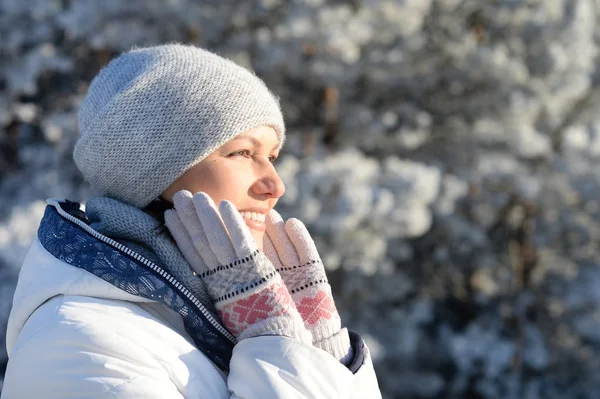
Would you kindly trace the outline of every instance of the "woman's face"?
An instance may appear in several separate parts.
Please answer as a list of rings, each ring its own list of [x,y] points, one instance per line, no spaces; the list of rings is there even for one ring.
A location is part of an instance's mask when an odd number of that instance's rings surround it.
[[[161,196],[165,199],[172,202],[172,198],[175,193],[184,189],[194,193],[202,191],[206,193],[218,204],[223,200],[229,200],[239,210],[257,243],[259,248],[263,249],[263,238],[266,230],[265,215],[274,207],[278,200],[285,193],[285,186],[275,169],[273,164],[279,153],[279,141],[275,130],[267,126],[261,126],[242,133],[223,145],[188,171],[163,192]]]

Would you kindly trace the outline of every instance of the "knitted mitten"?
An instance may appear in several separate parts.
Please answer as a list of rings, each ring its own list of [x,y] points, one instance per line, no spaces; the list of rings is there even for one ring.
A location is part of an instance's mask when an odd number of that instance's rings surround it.
[[[181,251],[192,267],[203,281],[225,327],[240,340],[261,335],[283,335],[309,343],[312,339],[310,334],[306,329],[290,295],[279,274],[273,265],[263,252],[259,250],[251,233],[237,209],[228,201],[222,201],[218,210],[210,197],[204,193],[193,194],[184,190],[174,195],[175,209],[165,211],[165,223]]]
[[[315,244],[304,224],[297,219],[291,218],[285,224],[281,216],[273,209],[266,215],[267,233],[264,244],[265,252],[281,275],[287,287],[306,326],[313,336],[313,345],[328,352],[346,365],[354,358],[347,328],[341,328],[341,320],[333,299],[331,288],[326,275],[325,270]]]

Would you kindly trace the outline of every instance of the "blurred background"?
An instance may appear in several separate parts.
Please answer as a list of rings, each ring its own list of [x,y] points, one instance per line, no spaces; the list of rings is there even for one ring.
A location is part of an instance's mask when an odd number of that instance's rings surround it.
[[[314,234],[329,274],[344,324],[362,334],[370,347],[384,398],[600,398],[600,182],[597,171],[600,159],[599,70],[596,62],[600,37],[600,0],[207,0],[0,0],[0,201],[0,342],[4,342],[4,331],[21,262],[35,235],[48,196],[85,202],[92,194],[73,164],[71,153],[77,134],[77,110],[92,77],[114,56],[131,47],[177,41],[205,47],[254,70],[281,99],[289,134],[278,168],[288,188],[278,208],[284,217],[299,216]],[[5,346],[0,344],[0,377],[6,366]]]

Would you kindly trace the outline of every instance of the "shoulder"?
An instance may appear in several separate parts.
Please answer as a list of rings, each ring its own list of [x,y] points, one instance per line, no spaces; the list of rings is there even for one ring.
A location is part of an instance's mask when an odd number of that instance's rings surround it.
[[[77,296],[61,296],[53,298],[37,309],[27,321],[11,353],[6,373],[3,390],[27,389],[27,395],[17,395],[9,397],[34,397],[48,389],[59,389],[55,397],[77,397],[76,392],[89,392],[90,397],[103,397],[111,392],[123,392],[130,390],[140,393],[143,386],[156,386],[156,396],[160,392],[190,393],[199,397],[206,397],[199,392],[210,393],[217,398],[228,391],[225,381],[219,369],[186,338],[157,313],[126,301]],[[40,376],[33,381],[29,380],[30,375]],[[190,379],[195,375],[203,378]]]

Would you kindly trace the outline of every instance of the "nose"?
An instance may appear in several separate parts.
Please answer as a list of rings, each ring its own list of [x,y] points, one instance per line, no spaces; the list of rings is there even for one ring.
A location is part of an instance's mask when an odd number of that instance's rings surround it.
[[[278,174],[273,164],[267,161],[261,165],[259,175],[256,181],[251,188],[254,193],[261,196],[278,199],[285,193],[285,185],[284,183]]]

